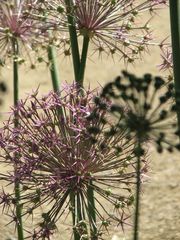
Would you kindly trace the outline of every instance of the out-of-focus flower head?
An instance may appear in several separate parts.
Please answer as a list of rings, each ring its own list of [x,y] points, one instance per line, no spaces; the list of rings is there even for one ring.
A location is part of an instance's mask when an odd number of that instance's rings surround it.
[[[42,49],[47,48],[47,45],[50,44],[55,46],[58,48],[58,52],[62,53],[66,56],[69,56],[71,53],[70,48],[70,44],[68,32],[68,26],[66,13],[65,8],[65,4],[63,0],[56,1],[52,0],[53,1],[42,0],[44,1],[36,0],[28,0],[31,2],[30,6],[32,11],[31,14],[31,18],[41,23],[45,30],[46,39],[46,41],[42,41],[40,47]],[[42,29],[42,34],[44,34],[43,31]]]
[[[111,106],[110,112],[116,119],[114,125],[117,129],[121,129],[125,128],[129,130],[129,138],[136,137],[143,143],[149,140],[156,145],[158,152],[162,152],[164,148],[171,152],[175,148],[179,149],[178,138],[177,136],[179,133],[177,125],[176,114],[177,106],[174,102],[174,96],[173,83],[165,84],[165,81],[160,77],[152,77],[151,74],[146,74],[141,78],[136,77],[134,74],[129,74],[128,72],[124,71],[122,76],[117,77],[114,82],[112,82],[106,85],[101,95],[113,101],[114,105]],[[120,123],[118,119],[122,119]]]
[[[106,106],[110,106],[109,103],[95,113],[93,110],[95,106],[93,100],[94,96],[93,92],[82,90],[84,95],[79,97],[79,90],[75,84],[71,85],[67,85],[61,93],[61,97],[52,92],[38,100],[37,91],[31,95],[24,101],[20,101],[17,107],[13,109],[11,117],[0,131],[1,161],[12,166],[16,165],[16,174],[13,170],[5,174],[1,174],[0,178],[10,184],[18,181],[22,186],[20,203],[23,204],[23,215],[31,215],[35,210],[43,205],[47,207],[45,212],[42,215],[42,220],[38,228],[34,233],[34,239],[38,239],[42,237],[46,240],[54,232],[58,219],[72,211],[81,211],[73,213],[75,217],[73,227],[80,236],[89,234],[89,229],[97,228],[97,234],[102,234],[103,229],[107,229],[114,223],[123,227],[130,214],[130,209],[134,199],[133,187],[136,182],[136,173],[135,168],[136,162],[136,158],[133,151],[135,143],[133,139],[126,139],[126,129],[118,131],[111,129],[111,125],[106,125],[105,121],[100,121],[101,117],[106,115]],[[1,203],[6,212],[9,208],[9,204],[12,205],[13,194],[2,192],[1,197]],[[94,195],[95,206],[91,205],[89,194],[89,188],[93,189]],[[13,116],[18,113],[19,122],[18,127],[14,128]],[[95,223],[90,213],[92,206],[97,216],[97,223]],[[96,142],[92,143],[93,138],[89,132],[96,136]],[[115,133],[112,137],[109,133],[109,129]],[[65,114],[62,118],[59,109]],[[142,163],[142,174],[144,168]]]
[[[40,40],[41,32],[40,25],[42,28],[42,24],[34,20],[30,17],[31,13],[31,5],[29,0],[2,0],[0,6],[0,51],[1,49],[0,57],[1,61],[5,61],[8,57],[10,58],[16,55],[17,59],[20,63],[24,62],[23,56],[26,54],[31,62],[30,52],[33,48],[33,45]]]

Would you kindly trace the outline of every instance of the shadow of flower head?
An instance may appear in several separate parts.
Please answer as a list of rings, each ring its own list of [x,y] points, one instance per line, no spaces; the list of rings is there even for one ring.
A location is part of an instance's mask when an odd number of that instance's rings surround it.
[[[162,152],[163,147],[171,152],[175,147],[179,149],[178,138],[177,123],[175,111],[176,107],[174,103],[173,83],[165,84],[165,81],[160,77],[153,77],[149,74],[145,74],[142,78],[137,77],[133,74],[123,71],[121,76],[117,77],[114,82],[112,82],[106,85],[103,90],[101,96],[106,98],[112,101],[112,105],[109,111],[111,115],[115,117],[116,121],[114,125],[117,129],[128,129],[129,134],[129,138],[137,137],[142,143],[149,140],[156,145],[158,152]]]

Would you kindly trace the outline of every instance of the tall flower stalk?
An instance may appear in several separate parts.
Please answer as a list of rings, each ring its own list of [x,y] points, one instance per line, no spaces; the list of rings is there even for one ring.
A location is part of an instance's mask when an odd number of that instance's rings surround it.
[[[51,45],[49,45],[47,50],[48,52],[48,58],[50,65],[50,70],[52,82],[53,88],[54,91],[58,93],[59,91],[60,93],[60,80],[58,70],[56,59],[57,59],[56,55],[55,46]]]
[[[174,78],[176,95],[176,99],[178,107],[180,109],[179,104],[180,106],[180,98],[179,100],[180,92],[180,69],[179,65],[180,61],[180,0],[171,0],[169,1],[170,13],[171,33],[172,43],[172,48],[173,62]],[[180,110],[179,110],[177,112],[179,127],[180,129]]]
[[[74,17],[73,18],[74,5],[72,0],[65,0],[66,10],[67,14],[67,18],[69,26],[70,41],[71,43],[72,56],[74,69],[75,81],[79,83],[80,85],[79,78],[80,60],[79,47],[78,42],[76,29]]]
[[[18,42],[16,38],[15,38],[13,39],[12,40],[12,46],[14,54],[13,59],[13,76],[14,94],[14,107],[16,107],[18,106],[19,94],[19,82],[18,65],[19,51],[18,46]],[[23,240],[24,238],[23,230],[22,215],[22,206],[20,203],[20,184],[18,180],[16,181],[15,182],[15,189],[16,207],[17,226],[18,240]],[[14,116],[14,128],[17,128],[18,130],[19,121],[18,110]],[[16,175],[17,168],[16,164],[14,164],[14,169]],[[15,153],[15,158],[19,158],[18,153]]]
[[[15,109],[18,105],[19,97],[19,64],[25,61],[21,58],[25,51],[29,58],[29,50],[34,39],[34,37],[38,35],[38,31],[35,26],[36,26],[36,22],[31,19],[27,18],[26,12],[28,9],[28,2],[23,0],[11,0],[9,1],[3,1],[0,5],[0,44],[1,48],[3,48],[0,54],[1,59],[5,62],[9,56],[13,63],[13,83],[14,101],[14,105]],[[15,207],[16,224],[17,228],[18,240],[23,240],[24,236],[22,218],[22,206],[20,201],[21,195],[20,196],[21,188],[20,183],[18,177],[14,183],[15,201],[16,202]],[[17,110],[14,116],[14,129],[19,129],[19,111]],[[16,160],[14,163],[14,175],[18,174],[17,173],[19,154],[18,152],[14,152],[14,157]]]
[[[139,225],[140,209],[140,198],[141,182],[141,152],[142,146],[141,148],[141,143],[140,139],[138,139],[138,143],[136,151],[137,160],[136,171],[136,199],[135,206],[134,223],[134,234],[133,238],[134,240],[138,240],[139,238]]]
[[[89,36],[84,36],[83,40],[82,53],[80,58],[78,41],[75,23],[75,19],[74,12],[75,11],[73,2],[71,0],[67,0],[65,1],[66,5],[67,17],[69,25],[69,30],[71,46],[73,62],[75,78],[75,80],[79,86],[79,87],[83,87],[84,74],[85,72],[87,58],[89,43]],[[94,223],[93,222],[93,226],[91,230],[91,234],[95,237],[97,233],[96,226],[96,217],[95,208],[94,195],[94,191],[91,182],[91,186],[88,186],[88,191],[87,189],[89,199],[88,204],[90,219],[92,218]],[[74,231],[74,236],[75,240],[80,240],[80,235],[79,238],[76,232],[75,233]],[[80,207],[76,210],[80,213]],[[74,215],[73,218],[74,220]]]
[[[83,39],[83,44],[81,57],[80,66],[78,77],[78,82],[79,82],[82,87],[83,85],[84,76],[86,65],[86,64],[88,53],[89,42],[90,40],[88,36],[84,36]]]

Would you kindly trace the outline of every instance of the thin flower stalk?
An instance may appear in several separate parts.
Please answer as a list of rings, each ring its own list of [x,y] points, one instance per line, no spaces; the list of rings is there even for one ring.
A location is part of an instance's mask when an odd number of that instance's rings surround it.
[[[75,24],[74,17],[72,14],[72,10],[74,6],[74,4],[72,0],[65,0],[66,11],[67,13],[67,18],[69,26],[69,30],[71,46],[73,62],[74,69],[75,81],[81,85],[81,83],[79,79],[80,61],[79,47],[78,42],[76,30]]]
[[[91,232],[92,239],[96,240],[98,237],[97,233],[96,218],[95,204],[94,193],[94,189],[90,186],[94,183],[91,181],[91,184],[88,186],[87,193],[89,201],[88,202],[88,208],[89,214],[90,219],[92,219],[94,223],[91,229],[90,230],[90,234]],[[89,43],[90,40],[88,36],[84,36],[83,40],[83,44],[82,51],[80,67],[79,74],[79,80],[80,86],[83,86],[84,75],[85,71],[88,51]]]
[[[87,196],[89,200],[88,205],[88,210],[90,214],[90,216],[89,217],[93,219],[91,220],[95,223],[94,224],[90,230],[90,234],[94,240],[98,239],[98,232],[96,222],[96,216],[95,205],[94,190],[92,187],[92,180],[90,183],[90,187],[89,185],[87,191]]]
[[[18,104],[19,96],[19,74],[18,72],[19,64],[24,62],[24,59],[19,57],[22,56],[22,52],[26,52],[30,60],[29,51],[30,47],[31,49],[31,44],[33,40],[33,37],[37,36],[38,32],[35,28],[35,22],[29,19],[26,15],[27,5],[27,1],[21,0],[19,1],[12,0],[8,1],[3,1],[0,5],[0,47],[2,50],[0,55],[1,59],[5,62],[8,56],[13,60],[13,76],[14,98],[14,104],[15,108]],[[24,240],[23,234],[22,213],[22,207],[20,203],[20,184],[18,180],[14,181],[15,195],[16,207],[15,205],[16,213],[15,212],[16,217],[18,240]],[[19,128],[19,114],[17,111],[14,117],[14,128]],[[17,172],[17,167],[14,163],[14,174],[18,173]],[[18,153],[14,153],[14,158],[19,158]],[[20,53],[20,49],[25,48]]]
[[[22,52],[26,52],[31,62],[31,59],[29,53],[29,49],[31,48],[31,44],[33,40],[33,37],[37,36],[37,30],[35,27],[35,22],[29,19],[26,15],[27,6],[28,2],[23,0],[17,1],[11,0],[9,1],[2,1],[0,5],[0,49],[2,50],[0,54],[0,58],[5,62],[8,57],[13,60],[13,77],[14,99],[14,104],[15,108],[18,104],[19,94],[19,74],[18,72],[19,64],[24,62],[24,59],[19,57],[22,57]],[[20,184],[18,180],[14,182],[16,204],[15,208],[16,210],[17,232],[19,240],[24,240],[23,234],[22,213],[21,215],[22,207],[20,204]],[[18,111],[14,117],[14,128],[18,128],[19,122],[19,116]],[[14,166],[14,172],[16,175],[17,169],[15,163]],[[13,157],[17,158],[19,157],[16,152]],[[23,48],[23,51],[19,51]]]
[[[73,226],[77,225],[76,224],[76,220],[75,205],[75,195],[76,194],[72,193],[70,195],[70,201],[72,210],[70,211],[72,212]],[[80,237],[75,228],[73,228],[74,240],[79,240],[80,238]]]
[[[89,42],[89,38],[88,36],[84,36],[83,43],[81,58],[79,52],[79,48],[76,30],[75,24],[75,20],[72,12],[73,6],[74,8],[73,2],[66,0],[65,3],[66,3],[66,7],[67,15],[69,26],[69,31],[71,44],[71,48],[72,52],[73,62],[75,77],[76,82],[80,85],[79,86],[83,87],[84,74],[85,70],[87,57]],[[94,216],[93,221],[94,219],[94,227],[92,228],[96,228],[95,213],[94,208],[95,210],[95,207],[93,195],[93,189],[90,187],[89,186],[87,192],[88,190],[90,197],[90,205],[93,205],[93,208],[89,208],[89,210],[90,216]],[[75,236],[77,237],[76,234],[75,232]],[[96,232],[93,233],[97,234]]]
[[[88,36],[84,36],[83,40],[83,44],[81,58],[79,73],[79,75],[78,80],[81,86],[83,86],[84,76],[86,67],[86,63],[88,55],[88,49],[90,40]]]
[[[56,58],[56,54],[55,47],[51,45],[49,46],[48,47],[48,57],[50,65],[50,70],[52,82],[54,92],[55,92],[59,93],[60,91],[60,82],[58,70],[57,65]]]
[[[18,104],[19,96],[19,85],[18,66],[18,62],[19,50],[18,43],[16,39],[15,38],[12,42],[12,47],[14,52],[13,63],[13,74],[14,92],[14,106],[15,108]],[[24,239],[23,228],[22,217],[21,213],[22,211],[22,207],[20,204],[20,185],[19,181],[15,181],[15,187],[14,185],[15,191],[16,205],[15,209],[16,207],[17,224],[18,240],[22,240]],[[14,117],[14,128],[18,128],[19,122],[19,118],[18,113],[17,111]],[[16,175],[17,168],[16,170],[16,165],[14,165],[14,171]],[[14,157],[17,158],[18,158],[18,154],[16,153]]]
[[[136,197],[135,206],[134,223],[134,233],[133,238],[134,240],[138,240],[139,238],[139,227],[140,211],[140,200],[141,184],[141,148],[142,150],[140,139],[138,139],[138,143],[136,151],[137,151],[136,155],[137,157],[136,174]]]
[[[81,59],[79,59],[79,48],[77,38],[76,29],[74,25],[74,18],[72,14],[73,4],[73,2],[69,1],[65,1],[67,12],[67,17],[69,26],[69,30],[71,46],[73,61],[74,70],[75,78],[76,82],[82,87],[83,85],[84,75],[87,57],[88,47],[89,43],[89,39],[88,37],[84,37]],[[60,4],[58,7],[59,11],[64,12],[63,9],[64,8],[60,8]],[[74,233],[74,237],[77,238],[77,233]],[[93,211],[93,208],[91,208],[91,212]],[[94,202],[90,203],[94,205]],[[93,213],[91,214],[95,215],[95,213]],[[61,112],[63,115],[62,109]],[[91,187],[91,191],[92,193],[92,189]],[[91,197],[92,202],[93,201],[92,199]]]
[[[170,12],[171,33],[172,43],[172,50],[173,62],[174,78],[175,86],[175,90],[177,94],[176,99],[178,106],[179,104],[180,84],[180,70],[179,66],[180,56],[180,23],[179,25],[180,17],[180,1],[178,0],[172,1],[174,0],[170,0],[169,2]],[[178,109],[177,114],[179,127],[180,129],[180,112]]]

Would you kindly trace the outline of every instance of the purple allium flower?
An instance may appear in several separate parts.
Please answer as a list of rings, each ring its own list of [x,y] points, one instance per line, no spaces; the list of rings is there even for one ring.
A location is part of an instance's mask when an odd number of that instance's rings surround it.
[[[121,130],[112,136],[108,134],[100,134],[108,131],[110,125],[103,121],[98,117],[106,115],[106,107],[111,105],[108,103],[94,114],[93,92],[84,90],[82,96],[79,96],[79,91],[74,83],[73,85],[67,85],[61,93],[61,97],[55,93],[51,92],[41,99],[37,98],[37,91],[31,95],[25,100],[21,100],[16,108],[14,108],[10,118],[1,130],[0,137],[1,152],[0,154],[1,162],[12,166],[16,166],[16,173],[10,171],[5,174],[1,174],[0,178],[10,184],[18,181],[21,185],[20,203],[23,204],[23,215],[30,215],[37,209],[42,206],[46,206],[48,210],[42,214],[42,219],[38,229],[34,231],[33,239],[49,239],[56,227],[56,222],[70,212],[74,212],[75,217],[73,227],[79,235],[89,235],[89,228],[92,229],[95,224],[98,229],[97,234],[101,234],[102,229],[108,229],[111,224],[121,225],[126,224],[126,220],[129,215],[134,196],[133,190],[136,179],[135,169],[136,159],[134,155],[134,140],[127,138],[126,129]],[[93,188],[95,205],[94,210],[97,217],[97,224],[90,217],[88,191],[89,187]],[[1,202],[5,210],[8,209],[10,200],[9,197],[13,198],[13,193],[9,195],[3,192],[1,196]],[[19,125],[15,129],[13,122],[14,116],[18,112]],[[92,137],[89,132],[96,132],[96,143],[92,144]],[[64,116],[61,115],[59,109],[63,110]],[[74,204],[70,201],[74,196]],[[84,224],[88,226],[85,231]],[[8,201],[5,199],[8,195]],[[97,133],[97,129],[101,130]]]
[[[152,0],[145,1],[127,0],[117,0],[113,1],[109,0],[73,0],[71,9],[68,8],[72,15],[79,36],[89,37],[95,52],[104,53],[112,56],[116,53],[127,62],[132,62],[140,56],[147,49],[149,45],[157,45],[153,40],[152,31],[149,26],[148,21],[142,20],[142,15],[149,12],[151,14],[160,7],[167,5],[167,0],[162,1]],[[60,43],[62,40],[62,36],[61,32],[68,32],[67,13],[66,4],[64,0],[42,1],[37,1],[39,4],[39,14],[41,15],[42,8],[46,13],[45,15],[47,20],[50,19],[54,21],[58,35],[58,31],[60,34]],[[65,49],[69,47],[69,44],[66,44]],[[61,27],[63,22],[63,28]]]
[[[19,46],[17,51],[18,51],[19,63],[25,62],[22,57],[25,53],[31,61],[31,59],[29,51],[32,50],[34,44],[40,36],[40,31],[38,23],[31,18],[30,19],[31,12],[30,7],[29,0],[2,0],[0,6],[0,48],[1,52],[0,55],[0,59],[4,62],[7,57],[11,57],[15,55],[13,47],[13,41],[16,41]]]

